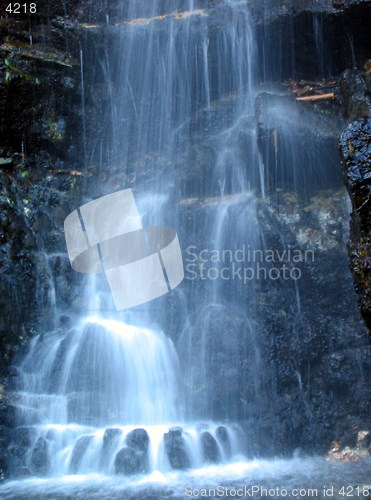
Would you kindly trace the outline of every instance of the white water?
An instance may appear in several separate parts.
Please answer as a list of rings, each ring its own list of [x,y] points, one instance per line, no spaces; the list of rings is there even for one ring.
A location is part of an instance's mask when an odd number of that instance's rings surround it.
[[[115,457],[120,450],[126,447],[126,439],[129,432],[138,427],[144,428],[148,432],[149,439],[147,472],[172,470],[163,442],[164,434],[172,428],[181,428],[190,467],[197,467],[208,461],[202,452],[201,436],[206,430],[213,436],[218,448],[219,460],[227,461],[241,452],[244,446],[237,426],[228,426],[228,446],[224,445],[217,431],[218,425],[214,423],[192,424],[183,422],[178,386],[179,364],[173,343],[161,332],[129,325],[118,321],[96,317],[89,317],[80,322],[76,328],[63,336],[59,333],[33,338],[27,354],[19,367],[20,388],[19,417],[29,436],[30,444],[25,464],[32,473],[53,476],[59,476],[73,473],[77,474],[100,473],[113,474],[115,470]],[[35,449],[45,448],[42,465],[35,456]]]
[[[253,486],[267,490],[272,489],[269,498],[277,499],[294,494],[299,498],[344,498],[338,494],[343,486],[351,489],[342,491],[353,492],[355,498],[359,497],[358,492],[355,488],[359,484],[361,492],[364,485],[368,485],[370,462],[364,463],[362,468],[357,464],[336,464],[327,462],[320,458],[295,458],[290,460],[253,460],[249,462],[238,461],[225,465],[210,465],[203,468],[180,472],[161,473],[157,472],[144,476],[135,477],[109,476],[103,474],[69,475],[51,479],[34,478],[21,481],[12,481],[0,487],[1,498],[5,500],[48,500],[56,498],[61,499],[88,500],[120,500],[124,498],[139,499],[172,499],[209,497],[214,498],[213,489],[222,488],[218,497],[226,497],[226,488],[229,488],[231,498],[267,498],[263,490],[263,496],[257,492],[252,497],[251,490]],[[245,488],[250,489],[250,494],[241,496],[240,492],[245,493]],[[324,488],[328,488],[328,496],[323,495]],[[239,490],[239,496],[232,491]],[[289,495],[282,495],[285,489]],[[332,487],[335,495],[330,495]],[[205,495],[200,489],[207,490]]]
[[[172,343],[162,333],[129,325],[113,320],[91,317],[82,321],[75,330],[64,336],[56,335],[37,337],[32,340],[30,349],[19,369],[22,380],[21,403],[26,413],[29,409],[34,412],[41,423],[65,425],[71,422],[91,422],[99,425],[111,423],[144,424],[148,425],[176,421],[181,417],[177,397],[176,373],[178,369],[178,360]]]

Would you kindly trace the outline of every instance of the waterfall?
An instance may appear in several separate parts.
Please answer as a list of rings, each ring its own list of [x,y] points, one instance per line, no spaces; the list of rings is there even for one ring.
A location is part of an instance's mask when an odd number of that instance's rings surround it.
[[[184,423],[177,385],[179,363],[173,343],[160,331],[151,330],[100,317],[87,317],[63,336],[60,331],[36,337],[32,341],[28,352],[19,366],[20,402],[18,416],[19,427],[31,442],[25,463],[35,475],[56,476],[81,473],[113,473],[121,468],[116,456],[123,450],[141,450],[144,461],[137,466],[131,462],[123,466],[125,471],[132,466],[132,473],[171,470],[171,463],[175,468],[202,465],[203,461],[228,460],[243,448],[237,440],[238,428],[210,423],[196,424]],[[172,445],[176,438],[185,448],[180,459]],[[203,442],[208,439],[209,449]]]
[[[19,368],[22,381],[22,405],[27,418],[27,411],[32,410],[38,422],[49,424],[65,425],[69,423],[102,425],[107,424],[154,424],[178,421],[180,412],[176,409],[176,385],[177,357],[172,343],[162,333],[136,327],[112,320],[91,317],[86,319],[76,328],[63,336],[59,334],[33,338],[31,347]]]
[[[205,230],[217,249],[228,245],[230,223],[235,217],[248,220],[248,224],[238,237],[242,241],[248,234],[251,245],[258,244],[259,236],[256,232],[256,205],[253,189],[263,190],[260,176],[256,173],[257,147],[251,120],[253,113],[253,35],[248,13],[238,2],[225,2],[215,9],[196,9],[191,1],[174,11],[172,2],[154,2],[152,7],[131,1],[125,24],[112,28],[111,41],[103,59],[95,60],[88,47],[80,52],[84,94],[83,119],[85,123],[87,112],[85,97],[89,83],[103,82],[107,95],[102,116],[108,134],[102,141],[88,136],[88,129],[84,122],[84,145],[86,149],[86,162],[93,162],[98,154],[101,171],[107,172],[109,183],[89,186],[84,195],[91,197],[110,189],[111,177],[133,186],[143,225],[168,225],[178,228],[183,235],[180,199],[189,188],[179,168],[179,157],[190,163],[195,135],[206,133],[210,146],[215,152],[215,166],[206,166],[213,172],[207,186],[195,185],[194,194],[213,193],[217,202],[207,215]],[[213,422],[210,405],[218,391],[203,393],[206,405],[189,395],[189,384],[194,382],[194,389],[209,378],[205,370],[210,346],[209,328],[212,317],[226,307],[222,305],[223,292],[216,283],[209,288],[210,314],[206,312],[204,329],[191,335],[186,329],[180,335],[178,350],[194,356],[193,348],[198,345],[200,373],[193,379],[186,370],[194,365],[189,360],[180,364],[174,343],[158,324],[165,326],[170,316],[164,301],[158,301],[154,313],[150,304],[122,313],[114,313],[111,300],[102,279],[87,279],[81,294],[81,318],[73,319],[74,327],[54,330],[35,337],[18,367],[18,384],[19,396],[18,424],[29,443],[24,465],[35,476],[55,477],[73,474],[133,474],[201,467],[207,464],[232,461],[246,450],[246,438],[237,424]],[[217,122],[215,103],[225,100],[226,116]],[[247,157],[243,157],[238,145],[242,134],[251,146]],[[189,311],[187,296],[177,303]],[[229,402],[233,408],[235,397],[233,392]],[[228,387],[236,381],[227,378]],[[237,343],[231,351],[236,353]]]
[[[75,498],[119,498],[123,490],[141,491],[156,485],[160,490],[158,498],[181,498],[184,482],[212,484],[219,480],[242,482],[244,478],[286,481],[296,471],[307,483],[310,473],[323,484],[322,462],[314,460],[260,461],[252,457],[287,453],[274,445],[288,429],[278,420],[286,411],[291,392],[276,387],[277,372],[291,390],[293,384],[300,411],[312,417],[315,411],[303,398],[311,373],[274,338],[278,330],[286,328],[290,347],[310,337],[313,318],[302,313],[300,284],[294,279],[266,277],[276,263],[266,259],[266,252],[300,251],[293,235],[298,214],[284,212],[282,200],[304,207],[315,190],[332,187],[339,179],[332,141],[324,155],[314,143],[303,148],[302,136],[318,126],[310,112],[303,113],[296,102],[271,89],[259,93],[258,74],[266,82],[271,74],[267,61],[259,62],[256,37],[247,1],[162,0],[117,2],[123,21],[112,25],[108,17],[102,44],[87,35],[81,53],[84,159],[93,176],[86,176],[80,204],[125,188],[132,188],[143,226],[169,226],[177,231],[182,249],[186,276],[183,284],[168,294],[124,312],[116,312],[104,276],[82,279],[71,310],[60,311],[54,302],[52,311],[70,319],[33,338],[16,365],[16,436],[10,467],[15,476],[27,476],[3,488],[4,498],[27,498],[27,488],[35,487],[35,498],[56,498],[66,490]],[[315,19],[314,28],[318,53],[322,51],[321,23]],[[312,243],[310,230],[300,232],[301,241]],[[327,224],[320,206],[317,223]],[[322,131],[329,129],[325,116],[320,121]],[[279,369],[271,360],[280,352]],[[287,267],[290,272],[295,265],[289,261]],[[264,445],[257,444],[264,433]],[[317,294],[315,282],[310,291]]]
[[[236,250],[246,243],[252,249],[262,247],[264,238],[257,219],[257,196],[265,192],[266,175],[259,155],[254,114],[256,59],[256,44],[249,12],[243,2],[227,0],[210,7],[192,2],[153,2],[151,6],[130,2],[125,23],[111,28],[105,49],[86,53],[85,70],[92,87],[107,89],[103,108],[99,110],[104,138],[103,143],[90,136],[91,163],[102,163],[101,170],[107,172],[107,183],[103,184],[90,183],[90,189],[95,195],[108,193],[112,185],[126,187],[132,186],[144,225],[166,225],[177,229],[184,250],[187,245],[205,248]],[[244,327],[232,326],[224,366],[233,363],[233,355],[244,356],[238,346],[243,344],[251,346],[251,360],[252,386],[258,387],[259,346],[248,313],[254,309],[256,300],[254,286],[234,280],[209,280],[204,288],[189,281],[164,300],[158,300],[140,313],[149,326],[155,320],[175,339],[184,380],[180,389],[184,397],[186,419],[238,419],[238,397],[234,392],[244,376],[228,368],[229,373],[221,384],[214,385],[208,372],[215,367],[213,342],[222,343],[221,332],[216,334],[211,323],[216,311],[220,321],[225,321],[229,308],[234,308]],[[202,213],[197,215],[198,208],[205,197],[210,199]],[[215,410],[215,389],[224,403]],[[239,295],[244,300],[238,308],[234,304]],[[188,205],[196,210],[188,214]]]

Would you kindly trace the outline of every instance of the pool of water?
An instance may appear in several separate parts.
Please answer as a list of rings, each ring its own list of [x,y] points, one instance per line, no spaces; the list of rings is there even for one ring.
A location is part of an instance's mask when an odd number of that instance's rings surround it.
[[[97,500],[140,499],[144,500],[194,498],[303,498],[339,499],[352,498],[369,498],[371,494],[371,458],[355,463],[342,463],[327,461],[321,457],[284,459],[239,461],[225,465],[214,465],[192,470],[164,473],[155,471],[149,475],[127,477],[121,476],[108,476],[96,474],[82,475],[68,475],[50,478],[34,478],[4,482],[0,487],[0,498],[6,500],[57,500],[61,499],[80,500]]]

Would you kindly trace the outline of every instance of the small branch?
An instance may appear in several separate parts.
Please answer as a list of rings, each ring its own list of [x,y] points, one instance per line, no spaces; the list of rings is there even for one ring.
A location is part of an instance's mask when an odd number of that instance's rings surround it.
[[[297,97],[296,100],[298,101],[317,102],[326,100],[333,99],[335,98],[335,94],[336,93],[332,92],[330,93],[315,95],[301,97]]]

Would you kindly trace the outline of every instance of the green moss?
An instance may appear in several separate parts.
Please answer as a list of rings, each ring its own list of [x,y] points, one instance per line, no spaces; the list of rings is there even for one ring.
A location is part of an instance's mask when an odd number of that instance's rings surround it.
[[[33,82],[37,85],[41,85],[41,81],[38,77],[34,77],[26,73],[12,64],[9,59],[5,59],[5,65],[13,72],[17,74],[23,79],[27,81]],[[6,74],[5,81],[8,82],[12,79],[11,71],[7,71]]]

